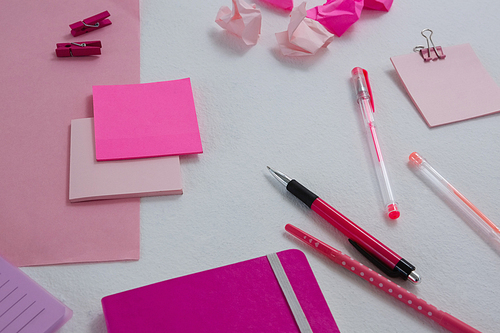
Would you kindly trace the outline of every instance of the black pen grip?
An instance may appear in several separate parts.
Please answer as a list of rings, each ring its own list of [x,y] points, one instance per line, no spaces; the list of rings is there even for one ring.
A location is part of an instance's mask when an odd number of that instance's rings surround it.
[[[319,197],[295,180],[291,180],[288,184],[286,188],[290,192],[299,199],[303,202],[310,208],[315,200]]]

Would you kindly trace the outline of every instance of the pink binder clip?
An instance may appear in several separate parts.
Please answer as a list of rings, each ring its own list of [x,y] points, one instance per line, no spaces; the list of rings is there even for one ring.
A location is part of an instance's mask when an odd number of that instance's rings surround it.
[[[64,43],[56,43],[56,53],[57,57],[76,57],[81,56],[100,55],[102,46],[100,41],[87,41],[83,42],[74,43],[76,42]]]
[[[107,26],[111,24],[110,20],[105,18],[111,16],[107,10],[103,12],[95,15],[78,22],[68,25],[71,29],[71,34],[75,37],[101,28]]]
[[[446,56],[443,51],[441,46],[435,46],[433,42],[431,37],[433,33],[434,32],[430,29],[425,29],[421,31],[422,37],[423,35],[425,39],[426,37],[427,45],[427,49],[423,46],[418,46],[414,48],[414,51],[418,51],[426,63],[427,62],[433,60],[442,59],[446,58]],[[429,36],[425,36],[425,32],[430,32]]]

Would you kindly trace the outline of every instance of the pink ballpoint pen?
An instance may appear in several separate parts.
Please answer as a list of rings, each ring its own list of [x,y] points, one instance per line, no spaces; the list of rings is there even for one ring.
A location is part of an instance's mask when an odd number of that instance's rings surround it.
[[[480,332],[462,321],[426,302],[412,293],[403,288],[343,253],[296,227],[290,224],[286,224],[285,230],[295,237],[318,251],[330,259],[337,264],[360,277],[393,297],[434,321],[441,326],[454,333],[476,333]]]
[[[394,198],[385,164],[382,155],[375,127],[373,96],[369,83],[367,71],[359,67],[355,67],[351,72],[357,101],[364,120],[371,147],[371,153],[380,187],[385,207],[386,212],[391,219],[397,219],[400,215],[397,204]]]
[[[415,283],[419,283],[421,277],[414,271],[416,267],[403,258],[353,222],[297,181],[278,171],[268,167],[269,172],[291,193],[342,233],[349,238],[349,242],[362,254],[386,274],[392,277],[398,277]]]

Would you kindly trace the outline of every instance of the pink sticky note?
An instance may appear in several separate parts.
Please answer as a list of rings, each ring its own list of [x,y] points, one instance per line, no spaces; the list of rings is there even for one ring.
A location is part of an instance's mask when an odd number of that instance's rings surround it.
[[[126,85],[94,86],[93,91],[96,156],[97,161],[189,154],[203,153],[191,86],[190,78],[178,80],[142,84]]]
[[[336,35],[340,36],[353,24],[359,19],[363,7],[364,1],[362,0],[329,0],[323,5],[312,8],[307,11],[307,17],[308,17],[321,23],[327,30]]]
[[[221,7],[217,14],[215,22],[224,29],[233,34],[241,38],[248,45],[255,45],[259,37],[261,30],[261,24],[262,18],[260,10],[256,8],[255,4],[250,5],[243,0],[232,0],[233,6],[232,10],[225,6]]]
[[[4,257],[17,266],[138,259],[140,247],[140,202],[139,198],[88,202],[76,205],[69,202],[68,195],[70,147],[70,124],[72,119],[92,117],[92,85],[140,83],[139,0],[126,0],[104,3],[99,0],[74,1],[56,0],[46,2],[19,0],[1,6],[0,20],[5,26],[16,27],[15,34],[4,29],[0,33],[3,41],[1,66],[0,99],[2,103],[2,119],[0,129],[0,252]],[[54,51],[55,43],[75,41],[67,25],[98,13],[108,9],[113,18],[113,25],[88,33],[89,40],[102,40],[105,50],[100,57],[58,58]],[[31,48],[37,52],[22,52],[28,40]],[[24,24],[19,26],[21,16]]]
[[[389,11],[393,3],[393,0],[364,0],[364,9],[368,9],[384,11]]]
[[[443,48],[446,59],[425,62],[418,52],[390,58],[412,100],[430,127],[436,126],[481,116],[500,111],[500,89],[481,63],[469,44],[463,44]]]
[[[69,198],[71,202],[106,199],[153,196],[175,194],[182,194],[182,186],[179,156],[171,156],[143,159],[126,160],[97,162],[95,158],[94,133],[93,118],[71,120],[71,144]]]
[[[288,56],[302,56],[313,55],[320,49],[328,46],[335,36],[327,30],[318,22],[306,17],[306,3],[304,2],[292,11],[289,25],[287,31],[276,33],[276,37],[282,53]]]
[[[292,11],[293,7],[293,0],[260,0],[262,1],[269,4],[279,8],[283,9],[287,11]]]
[[[434,61],[425,62],[419,53],[414,53],[390,58],[393,64],[413,102],[430,127],[441,125],[489,114],[500,111],[500,89],[484,67],[469,44],[465,44],[442,48],[447,58]]]

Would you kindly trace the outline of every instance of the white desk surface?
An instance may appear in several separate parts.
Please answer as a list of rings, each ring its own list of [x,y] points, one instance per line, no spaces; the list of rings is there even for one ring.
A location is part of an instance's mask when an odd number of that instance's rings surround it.
[[[274,34],[286,30],[289,15],[258,2],[263,17],[262,34],[256,46],[249,47],[224,31],[214,22],[218,9],[224,5],[231,7],[231,0],[185,0],[181,1],[141,0],[141,83],[191,77],[204,151],[200,156],[181,157],[184,195],[141,199],[141,259],[137,261],[63,265],[22,268],[25,272],[73,309],[75,315],[60,332],[105,333],[106,329],[100,300],[104,296],[148,284],[292,248],[305,252],[341,332],[443,332],[441,327],[286,235],[283,225],[292,223],[364,263],[370,265],[347,241],[345,237],[291,195],[267,173],[267,164],[296,178],[344,214],[415,265],[423,280],[417,287],[401,280],[400,284],[430,303],[484,332],[500,331],[499,300],[500,254],[487,245],[462,219],[410,170],[407,164],[409,154],[415,150],[423,156],[492,220],[500,223],[498,203],[500,196],[500,113],[431,129],[427,126],[407,95],[389,59],[393,56],[411,53],[414,46],[425,42],[419,31],[425,28],[433,28],[435,44],[445,46],[470,43],[485,67],[496,82],[500,84],[500,45],[498,41],[500,2],[491,0],[472,1],[432,0],[409,1],[395,0],[390,12],[363,11],[360,20],[319,55],[305,58],[288,58],[280,55]],[[381,198],[349,80],[351,69],[357,65],[369,71],[377,105],[376,119],[382,147],[402,215],[397,222],[387,220],[381,213]],[[307,8],[322,4],[321,0],[307,2]]]

